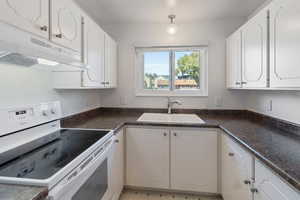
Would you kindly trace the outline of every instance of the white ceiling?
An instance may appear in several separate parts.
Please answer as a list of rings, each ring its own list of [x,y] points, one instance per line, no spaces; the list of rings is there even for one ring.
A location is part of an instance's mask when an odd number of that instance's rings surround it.
[[[245,17],[251,14],[256,9],[267,0],[76,0],[80,5],[84,9],[100,22],[105,24],[114,23],[164,23],[168,22],[167,16],[173,13],[177,15],[177,22],[182,23],[189,23],[197,21],[210,20],[234,17]]]

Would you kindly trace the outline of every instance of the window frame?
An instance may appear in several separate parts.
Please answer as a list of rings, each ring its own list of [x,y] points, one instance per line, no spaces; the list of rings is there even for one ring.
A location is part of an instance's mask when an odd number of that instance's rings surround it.
[[[175,96],[182,97],[180,96],[195,97],[199,96],[208,97],[208,45],[203,46],[178,46],[174,47],[170,46],[158,47],[135,47],[135,77],[136,96],[163,96],[170,97]],[[158,51],[165,51],[169,52],[169,64],[170,76],[169,80],[171,84],[168,89],[144,89],[144,58],[143,53],[148,52],[156,52]],[[196,51],[200,52],[201,56],[200,81],[200,89],[175,89],[175,82],[176,72],[175,67],[176,69],[175,53],[181,51]]]

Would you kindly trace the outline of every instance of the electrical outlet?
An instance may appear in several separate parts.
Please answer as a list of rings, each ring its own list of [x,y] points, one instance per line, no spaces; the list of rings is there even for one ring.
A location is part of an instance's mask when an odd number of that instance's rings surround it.
[[[273,100],[269,100],[267,101],[266,110],[268,112],[272,112],[273,110]]]

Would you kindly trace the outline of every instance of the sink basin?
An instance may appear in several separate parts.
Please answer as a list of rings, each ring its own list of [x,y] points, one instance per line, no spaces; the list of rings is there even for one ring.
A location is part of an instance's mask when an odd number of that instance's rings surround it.
[[[178,123],[183,124],[201,124],[205,123],[204,121],[195,114],[175,114],[157,113],[145,113],[136,121],[143,122],[161,123],[176,124]]]

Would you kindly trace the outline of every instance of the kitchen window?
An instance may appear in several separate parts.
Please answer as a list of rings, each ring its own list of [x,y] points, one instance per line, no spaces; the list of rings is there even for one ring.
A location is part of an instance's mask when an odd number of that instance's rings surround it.
[[[136,95],[139,96],[207,96],[207,47],[136,47]]]

